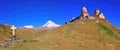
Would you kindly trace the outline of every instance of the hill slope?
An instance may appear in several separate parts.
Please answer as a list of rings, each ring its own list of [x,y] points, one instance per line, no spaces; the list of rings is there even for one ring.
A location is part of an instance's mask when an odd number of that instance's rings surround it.
[[[0,42],[2,42],[8,38],[12,35],[11,32],[10,27],[11,26],[7,25],[0,24]]]
[[[45,30],[33,28],[20,28],[16,29],[16,36],[23,39],[30,40],[31,40],[44,34],[43,33],[45,34],[47,31],[48,30]]]
[[[120,38],[120,34],[117,32],[117,28],[116,28],[109,23],[108,21],[104,20],[99,20],[99,23],[96,23],[96,20],[88,20],[84,19],[82,20],[78,20],[70,24],[65,25],[54,30],[49,33],[47,37],[45,37],[46,40],[44,40],[52,45],[46,44],[49,46],[43,46],[47,48],[48,48],[64,50],[69,50],[67,49],[72,50],[120,50],[120,40],[119,42]],[[43,38],[39,38],[42,39],[43,39]],[[49,47],[50,46],[52,47]]]
[[[40,50],[38,49],[43,50],[41,49],[46,50],[120,50],[120,36],[118,28],[115,27],[108,22],[109,21],[103,20],[99,20],[99,23],[98,20],[93,20],[83,19],[81,20],[77,20],[69,24],[66,24],[62,26],[52,30],[53,31],[46,32],[48,31],[32,30],[34,29],[29,30],[30,34],[29,35],[28,30],[24,31],[26,30],[21,30],[21,31],[19,29],[19,34],[17,36],[22,37],[27,40],[21,43],[17,45],[18,46],[10,49],[8,48],[2,48],[2,50],[17,50],[15,49],[20,50]],[[35,37],[32,37],[32,35],[35,35]],[[21,32],[22,34],[23,36],[20,35]],[[26,36],[24,33],[27,33]],[[23,31],[23,34],[22,32]],[[33,33],[35,34],[32,34]]]

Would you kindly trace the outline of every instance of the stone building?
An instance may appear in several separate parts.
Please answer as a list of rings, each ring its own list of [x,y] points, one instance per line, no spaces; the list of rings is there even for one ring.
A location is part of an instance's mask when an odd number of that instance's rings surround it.
[[[88,18],[89,16],[88,12],[86,8],[87,7],[83,7],[81,13],[80,18]]]
[[[102,14],[97,8],[92,16],[96,19],[105,19],[104,14],[103,16],[103,12]]]
[[[103,14],[102,12],[99,16],[99,19],[105,19],[104,15]]]
[[[105,20],[105,18],[103,14],[104,13],[101,13],[99,9],[95,9],[95,10],[92,16],[89,16],[88,12],[86,8],[87,7],[83,7],[81,11],[81,12],[80,16],[79,16],[75,18],[73,18],[64,24],[69,24],[77,20],[85,19],[96,20],[97,20],[97,24],[99,21],[100,20]]]

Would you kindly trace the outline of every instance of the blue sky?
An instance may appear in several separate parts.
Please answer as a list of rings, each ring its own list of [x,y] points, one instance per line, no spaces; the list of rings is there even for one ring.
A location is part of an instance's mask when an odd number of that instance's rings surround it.
[[[88,12],[91,16],[93,14],[95,9],[97,8],[103,13],[104,13],[105,16],[108,21],[109,21],[114,25],[120,28],[120,8],[119,4],[120,6],[120,1],[118,0],[108,0],[110,1],[102,0],[0,0],[0,23],[3,24],[14,24],[15,26],[20,27],[27,25],[32,25],[36,27],[39,27],[46,23],[49,20],[51,20],[58,24],[63,24],[67,21],[71,19],[72,17],[76,17],[80,15],[81,14],[81,10],[83,6],[86,6],[87,10],[88,8]]]

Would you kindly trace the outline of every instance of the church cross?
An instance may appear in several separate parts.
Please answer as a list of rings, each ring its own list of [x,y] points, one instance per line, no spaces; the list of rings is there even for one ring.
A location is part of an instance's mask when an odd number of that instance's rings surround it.
[[[12,29],[12,35],[15,36],[15,30],[16,28],[13,24],[12,27],[9,29]]]

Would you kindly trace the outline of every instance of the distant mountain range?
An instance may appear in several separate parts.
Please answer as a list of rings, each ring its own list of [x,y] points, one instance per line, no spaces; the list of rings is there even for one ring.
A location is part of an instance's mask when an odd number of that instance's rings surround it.
[[[54,22],[50,20],[49,20],[43,25],[41,25],[43,26],[39,28],[55,28],[60,26],[61,25],[57,24]],[[22,27],[20,28],[34,28],[34,26],[32,25],[26,25]]]

